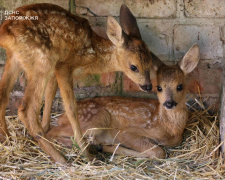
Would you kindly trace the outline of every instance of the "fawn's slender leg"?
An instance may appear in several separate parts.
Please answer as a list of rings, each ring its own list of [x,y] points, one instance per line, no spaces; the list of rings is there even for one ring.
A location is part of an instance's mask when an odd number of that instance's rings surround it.
[[[124,147],[120,147],[122,146],[117,147],[116,145],[110,146],[108,146],[104,145],[103,148],[103,152],[114,153],[115,151],[115,154],[120,155],[124,155],[131,156],[140,157],[140,152],[134,150],[128,149]]]
[[[40,144],[44,151],[46,151],[51,157],[54,161],[61,163],[66,163],[66,161],[62,155],[58,152],[52,144],[44,139],[45,138],[45,134],[41,126],[39,119],[40,107],[42,99],[48,79],[49,74],[41,72],[37,69],[36,69],[31,72],[27,72],[28,79],[28,83],[22,103],[18,111],[18,114],[20,119],[25,125],[29,132],[38,142]]]
[[[129,133],[123,134],[125,133],[119,133],[115,141],[117,142],[121,142],[124,147],[131,148],[126,150],[123,148],[119,148],[117,153],[115,154],[133,155],[133,156],[149,158],[165,158],[165,152],[162,148],[157,145],[154,144],[149,138],[141,136],[134,134]],[[103,151],[113,153],[115,149],[115,146],[111,147],[103,147]],[[134,152],[131,151],[133,150]]]
[[[0,82],[0,141],[3,142],[6,140],[5,134],[9,136],[9,134],[6,123],[5,118],[5,114],[6,108],[8,104],[10,91],[11,91],[15,82],[15,81],[18,77],[21,70],[20,66],[18,64],[17,60],[14,58],[13,58],[11,53],[7,52],[7,60],[4,69],[3,75]]]
[[[51,116],[50,118],[52,103],[55,97],[55,96],[58,86],[55,75],[53,74],[51,78],[49,80],[47,84],[46,90],[45,93],[45,105],[44,109],[43,118],[41,124],[43,129],[45,133],[48,132],[48,131],[50,127],[50,122]]]
[[[110,146],[108,146],[104,145],[103,148],[103,152],[107,152],[112,153],[116,152],[114,153],[118,155],[122,155],[133,156],[143,158],[165,158],[165,157],[164,153],[165,154],[164,150],[160,147],[156,147],[155,149],[153,148],[149,148],[149,152],[148,153],[148,149],[145,151],[141,152],[130,149],[128,149],[124,147],[119,147],[121,146],[117,147],[116,145]]]
[[[45,104],[43,116],[42,122],[41,124],[43,128],[45,133],[47,133],[49,131],[50,125],[51,115],[50,117],[51,111],[52,103],[55,97],[56,92],[58,87],[58,83],[57,82],[56,77],[54,74],[49,80],[49,81],[46,88],[45,95]],[[87,74],[85,73],[81,74],[74,74],[73,77],[76,78],[83,78],[87,76]]]
[[[75,97],[73,89],[73,78],[71,68],[66,65],[60,64],[60,66],[58,68],[56,65],[56,71],[55,69],[57,81],[60,89],[61,96],[62,96],[65,108],[65,111],[68,117],[74,133],[74,137],[81,149],[84,147],[86,147],[86,144],[83,139],[82,136],[80,125],[79,121],[78,120],[77,103]],[[85,157],[90,158],[91,158],[90,154],[89,154],[87,149],[84,149],[83,154]]]

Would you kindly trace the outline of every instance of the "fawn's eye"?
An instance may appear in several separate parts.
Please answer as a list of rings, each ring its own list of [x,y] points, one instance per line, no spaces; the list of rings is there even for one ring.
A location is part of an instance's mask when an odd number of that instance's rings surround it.
[[[182,91],[183,89],[183,85],[181,84],[177,86],[177,91]]]
[[[136,66],[132,65],[131,64],[130,68],[132,71],[137,72],[138,72],[138,68]]]
[[[157,86],[157,91],[160,92],[162,91],[162,88],[159,86]]]

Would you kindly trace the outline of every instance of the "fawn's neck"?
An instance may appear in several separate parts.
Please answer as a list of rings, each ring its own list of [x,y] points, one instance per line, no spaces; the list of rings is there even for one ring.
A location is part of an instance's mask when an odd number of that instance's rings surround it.
[[[117,71],[121,71],[120,67],[118,64],[116,53],[116,47],[110,40],[100,37],[94,33],[93,34],[92,40],[93,46],[93,48],[96,54],[95,60],[93,62],[92,66],[91,73],[100,73]]]
[[[163,106],[164,105],[160,105],[159,112],[162,121],[162,125],[166,127],[164,128],[170,133],[173,135],[180,135],[182,134],[187,122],[188,118],[188,114],[186,105],[184,100],[184,102],[178,104],[174,109],[170,110],[166,110]]]

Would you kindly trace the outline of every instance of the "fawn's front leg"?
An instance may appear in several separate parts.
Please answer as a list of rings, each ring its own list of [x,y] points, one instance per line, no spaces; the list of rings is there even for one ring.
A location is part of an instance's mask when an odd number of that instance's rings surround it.
[[[51,111],[52,103],[55,97],[56,92],[58,87],[58,85],[55,74],[53,74],[51,78],[49,80],[46,88],[45,95],[45,105],[44,109],[42,122],[41,124],[43,128],[45,133],[47,133],[49,131],[50,125],[51,115]],[[89,74],[84,71],[87,69],[83,68],[83,73],[81,74],[73,74],[73,77],[76,78],[83,78],[87,76]]]
[[[87,144],[85,142],[83,138],[81,130],[79,120],[78,122],[77,104],[74,93],[73,88],[73,80],[72,71],[70,65],[66,64],[61,64],[57,67],[56,65],[56,69],[55,71],[56,77],[60,90],[61,95],[64,103],[65,109],[65,111],[68,117],[74,133],[74,137],[77,143],[83,152],[83,155],[88,158],[92,159],[86,147]]]

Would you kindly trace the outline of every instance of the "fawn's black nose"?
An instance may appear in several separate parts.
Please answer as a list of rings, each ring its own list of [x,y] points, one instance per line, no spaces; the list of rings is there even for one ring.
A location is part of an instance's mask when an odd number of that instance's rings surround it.
[[[178,104],[174,101],[167,101],[163,103],[163,106],[167,108],[165,109],[172,109]]]
[[[140,84],[141,89],[147,92],[150,92],[152,89],[152,84],[148,84],[150,85],[145,85],[141,86]]]

